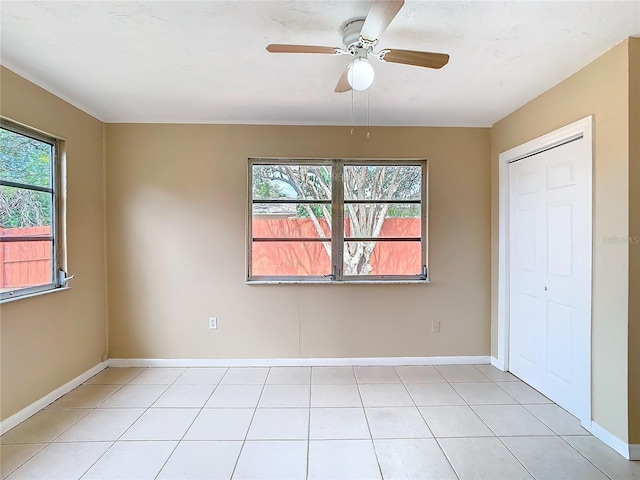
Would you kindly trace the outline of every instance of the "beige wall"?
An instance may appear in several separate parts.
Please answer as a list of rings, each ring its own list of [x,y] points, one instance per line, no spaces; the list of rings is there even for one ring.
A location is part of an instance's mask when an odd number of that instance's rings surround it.
[[[489,355],[490,186],[488,129],[440,128],[372,128],[369,140],[361,127],[351,136],[349,127],[322,127],[107,124],[107,153],[110,343],[110,357],[175,358],[338,357],[464,355]],[[245,285],[245,229],[247,214],[247,158],[254,156],[281,157],[430,157],[430,285]],[[207,317],[218,316],[218,330],[208,330]],[[441,334],[431,334],[431,320],[441,321]]]
[[[0,308],[1,364],[1,409],[0,416],[3,420],[99,363],[104,352],[106,339],[103,172],[103,126],[101,122],[0,66],[0,113],[5,117],[43,131],[49,134],[66,139],[67,184],[67,223],[68,271],[77,277],[71,282],[72,289],[3,304]]]
[[[630,146],[629,159],[629,188],[630,194],[629,211],[630,229],[629,259],[630,263],[629,280],[629,404],[629,442],[633,444],[640,444],[640,38],[631,38],[629,45],[629,133]]]
[[[627,242],[605,243],[604,237],[616,237],[627,240],[629,233],[629,111],[628,41],[624,41],[575,74],[495,124],[491,131],[492,187],[492,353],[497,354],[497,257],[498,179],[498,154],[588,115],[594,115],[594,271],[592,337],[592,412],[594,421],[623,440],[628,440],[628,408],[627,403],[628,339],[629,253]]]

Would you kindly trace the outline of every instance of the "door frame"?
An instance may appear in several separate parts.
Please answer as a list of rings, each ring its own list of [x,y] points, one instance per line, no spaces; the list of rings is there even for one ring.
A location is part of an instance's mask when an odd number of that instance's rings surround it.
[[[589,163],[588,169],[589,173],[587,181],[591,201],[587,204],[591,240],[588,253],[591,261],[588,267],[591,284],[588,294],[590,328],[592,315],[593,263],[593,114],[499,154],[499,207],[498,230],[498,258],[497,341],[498,353],[493,365],[506,372],[509,367],[509,309],[510,281],[509,277],[510,227],[509,223],[510,213],[509,168],[510,163],[563,144],[575,139],[584,138],[585,154]],[[585,360],[587,381],[582,382],[583,388],[580,411],[578,416],[583,425],[591,426],[591,337],[592,327],[587,334],[588,342],[587,348],[588,356]]]

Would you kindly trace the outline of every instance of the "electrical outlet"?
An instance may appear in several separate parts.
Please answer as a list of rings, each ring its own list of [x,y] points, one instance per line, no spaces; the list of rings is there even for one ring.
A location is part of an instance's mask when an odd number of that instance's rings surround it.
[[[209,328],[212,329],[217,329],[217,317],[209,317]]]
[[[432,333],[440,333],[440,322],[438,321],[432,321]]]

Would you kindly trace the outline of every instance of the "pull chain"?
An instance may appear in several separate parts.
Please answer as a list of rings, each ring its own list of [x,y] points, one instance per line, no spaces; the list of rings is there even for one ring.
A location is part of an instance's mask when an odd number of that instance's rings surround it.
[[[370,136],[370,89],[367,89],[367,138],[371,137]]]
[[[355,122],[354,107],[354,90],[352,87],[351,89],[351,135],[353,135],[354,131]],[[353,68],[353,63],[352,65],[352,70]]]

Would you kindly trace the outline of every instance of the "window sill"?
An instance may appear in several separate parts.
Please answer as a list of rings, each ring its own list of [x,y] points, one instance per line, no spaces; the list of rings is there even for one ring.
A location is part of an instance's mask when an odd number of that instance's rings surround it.
[[[67,286],[65,287],[53,288],[51,289],[18,296],[5,298],[0,300],[0,304],[4,304],[14,302],[19,300],[31,298],[50,294],[62,291],[70,290],[72,287]]]
[[[432,282],[428,280],[361,280],[335,281],[309,280],[255,280],[245,281],[245,284],[250,285],[321,285],[389,285],[412,284],[428,284]]]

